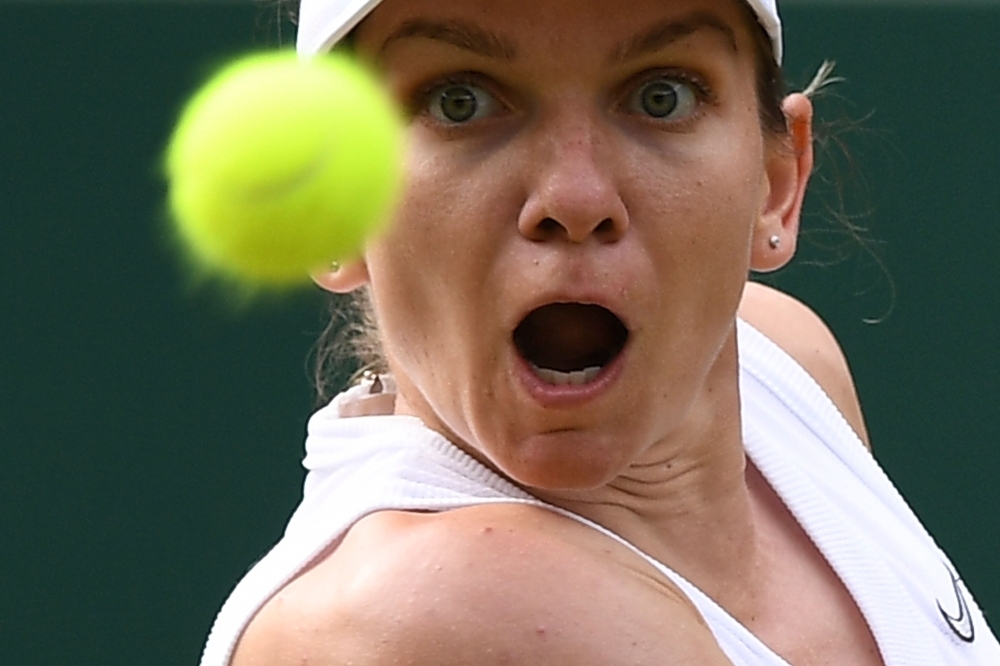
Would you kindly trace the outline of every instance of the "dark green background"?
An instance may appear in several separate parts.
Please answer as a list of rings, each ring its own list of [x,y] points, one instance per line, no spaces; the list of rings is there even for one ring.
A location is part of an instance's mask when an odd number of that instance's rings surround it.
[[[0,664],[149,665],[195,663],[216,608],[243,571],[276,539],[299,495],[302,434],[312,403],[305,359],[322,324],[322,300],[312,292],[239,311],[211,292],[188,290],[162,222],[163,187],[156,166],[178,105],[206,71],[230,54],[277,43],[275,13],[256,4],[176,2],[0,4]],[[820,215],[837,190],[820,186],[809,200],[809,239],[802,261],[774,279],[805,299],[832,323],[852,361],[878,456],[930,530],[951,555],[995,625],[1000,624],[1000,580],[994,554],[1000,549],[999,414],[996,408],[1000,274],[996,265],[1000,219],[1000,7],[919,8],[785,4],[790,82],[801,87],[823,58],[834,58],[848,83],[819,107],[827,119],[872,115],[845,137],[865,181],[844,175],[850,214],[871,210],[859,223],[869,227],[885,269]],[[847,165],[842,157],[822,167],[828,176]]]

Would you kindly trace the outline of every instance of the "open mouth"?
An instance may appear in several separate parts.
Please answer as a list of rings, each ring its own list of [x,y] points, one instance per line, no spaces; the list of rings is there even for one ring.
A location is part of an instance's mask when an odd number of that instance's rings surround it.
[[[593,381],[605,366],[615,359],[624,348],[629,336],[628,330],[620,318],[606,308],[597,305],[577,303],[553,303],[538,308],[527,315],[513,332],[513,341],[518,351],[541,380],[552,385],[581,385]]]

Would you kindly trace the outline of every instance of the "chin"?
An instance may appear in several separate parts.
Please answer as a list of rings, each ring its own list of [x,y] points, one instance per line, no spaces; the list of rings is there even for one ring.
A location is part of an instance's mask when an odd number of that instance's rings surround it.
[[[498,460],[494,463],[502,473],[524,487],[542,490],[587,490],[605,486],[619,473],[624,462],[621,456],[620,446],[612,442],[603,442],[594,436],[572,431],[561,431],[532,436],[514,448],[510,457]]]

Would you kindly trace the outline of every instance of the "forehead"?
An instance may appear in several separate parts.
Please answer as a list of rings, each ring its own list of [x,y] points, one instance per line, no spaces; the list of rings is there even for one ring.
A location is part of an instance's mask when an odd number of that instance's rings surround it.
[[[558,54],[562,48],[585,54],[600,50],[612,59],[694,35],[713,40],[735,51],[741,51],[747,43],[750,26],[757,21],[740,0],[629,0],[623,3],[604,0],[452,0],[443,4],[440,0],[384,0],[359,27],[356,39],[369,51],[382,52],[395,43],[413,37],[423,37],[461,47],[493,58],[514,59],[521,53],[548,49]]]

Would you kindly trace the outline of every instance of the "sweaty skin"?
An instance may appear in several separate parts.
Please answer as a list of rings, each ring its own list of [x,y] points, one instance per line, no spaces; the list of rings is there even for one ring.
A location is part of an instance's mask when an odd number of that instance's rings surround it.
[[[786,324],[811,336],[790,347],[865,436],[851,381],[836,345],[809,310],[766,288],[745,286],[750,270],[776,270],[791,258],[811,162],[811,103],[799,94],[785,100],[789,136],[765,135],[757,109],[754,51],[747,14],[735,0],[629,0],[628,11],[602,0],[387,0],[358,28],[357,52],[375,62],[410,116],[407,189],[391,231],[369,248],[363,260],[316,279],[334,292],[370,285],[382,339],[398,389],[395,412],[415,415],[456,445],[546,501],[603,524],[693,582],[793,665],[882,663],[865,621],[840,581],[745,455],[741,441],[735,320],[738,308],[767,333],[772,308]],[[678,589],[631,553],[597,532],[545,510],[511,505],[474,507],[437,514],[377,513],[358,522],[339,545],[267,603],[248,628],[233,659],[235,666],[544,664],[589,665],[728,663],[697,611]],[[512,342],[516,326],[540,305],[567,302],[598,304],[615,314],[629,329],[627,345],[595,382],[558,391],[538,380]],[[664,118],[650,112],[643,93],[651,83],[669,85],[684,102]],[[476,101],[474,113],[460,121],[449,119],[441,102],[454,87]]]

